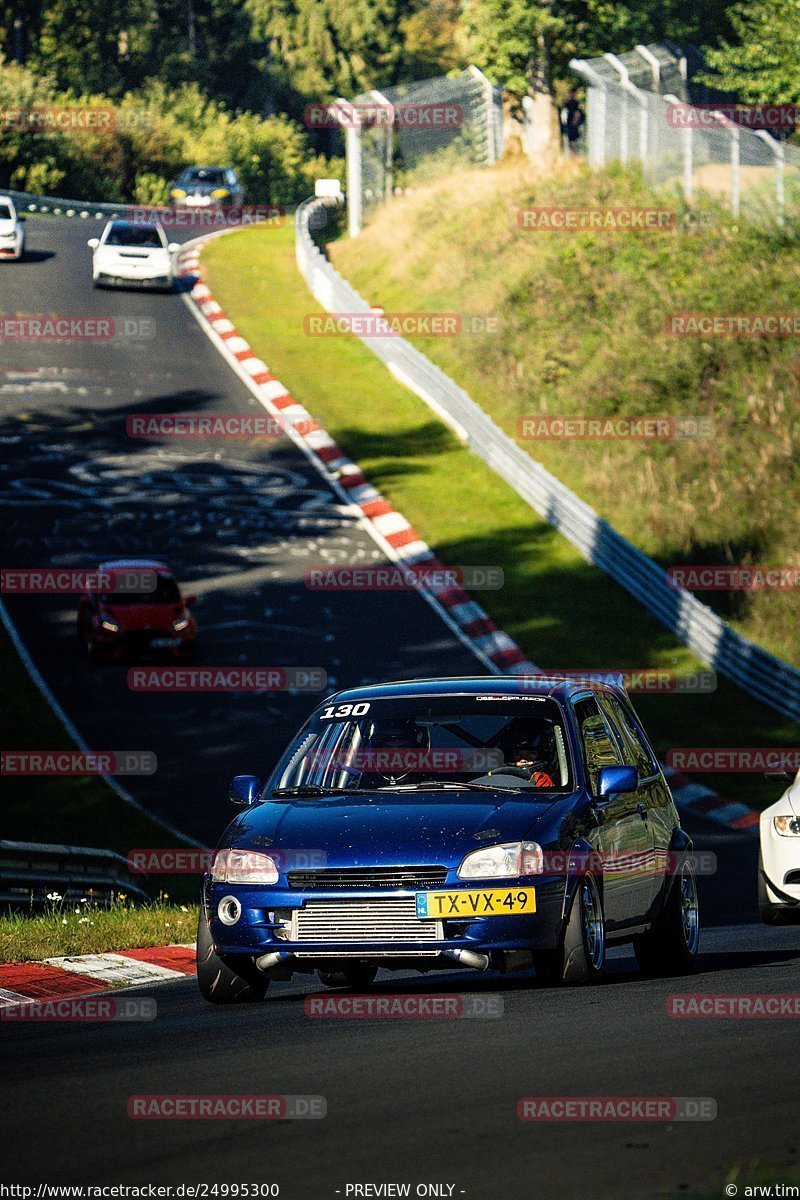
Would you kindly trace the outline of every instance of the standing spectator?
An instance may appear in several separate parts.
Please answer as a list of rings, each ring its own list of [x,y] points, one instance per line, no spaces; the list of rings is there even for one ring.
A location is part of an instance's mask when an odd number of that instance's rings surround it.
[[[578,152],[578,144],[585,121],[585,114],[577,97],[576,89],[572,88],[567,100],[560,112],[560,121],[564,148],[567,153],[574,154]]]

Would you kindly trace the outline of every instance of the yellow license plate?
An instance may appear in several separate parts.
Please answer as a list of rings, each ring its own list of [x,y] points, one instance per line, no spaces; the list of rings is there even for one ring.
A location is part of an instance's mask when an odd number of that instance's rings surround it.
[[[536,912],[536,891],[531,887],[478,890],[464,890],[416,893],[416,914],[418,918],[453,919],[474,916],[478,917],[529,914]]]

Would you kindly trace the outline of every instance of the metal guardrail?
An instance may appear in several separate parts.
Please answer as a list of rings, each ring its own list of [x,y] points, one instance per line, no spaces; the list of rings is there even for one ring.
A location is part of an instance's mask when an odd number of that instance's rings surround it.
[[[0,840],[0,905],[9,906],[40,907],[48,903],[48,893],[57,892],[63,901],[75,901],[87,897],[95,903],[104,904],[120,893],[144,901],[149,901],[148,894],[132,879],[126,858],[109,850],[53,844],[41,844]]]
[[[42,196],[9,188],[0,187],[0,194],[11,197],[20,215],[38,213],[86,219],[99,219],[111,217],[125,219],[132,208],[138,207],[130,203],[111,204],[104,202],[88,202],[61,197]]]
[[[401,336],[364,338],[360,339],[388,368],[394,376],[428,404],[470,449],[504,479],[529,505],[577,548],[584,558],[607,573],[707,665],[757,699],[792,719],[800,720],[800,671],[746,640],[688,590],[670,585],[665,570],[608,525],[597,513],[507,436],[456,383]],[[303,201],[296,213],[296,257],[299,268],[317,301],[329,312],[371,313],[371,306],[342,278],[313,241],[312,228],[323,228],[327,220],[322,207],[334,203],[329,197]]]

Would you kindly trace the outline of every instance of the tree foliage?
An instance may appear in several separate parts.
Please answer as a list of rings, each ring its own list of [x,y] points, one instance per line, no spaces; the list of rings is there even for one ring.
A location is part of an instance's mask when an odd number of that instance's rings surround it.
[[[710,72],[705,79],[722,90],[731,92],[740,100],[751,103],[800,104],[800,0],[759,0],[756,4],[750,1],[736,5],[729,15],[734,37],[708,54]]]

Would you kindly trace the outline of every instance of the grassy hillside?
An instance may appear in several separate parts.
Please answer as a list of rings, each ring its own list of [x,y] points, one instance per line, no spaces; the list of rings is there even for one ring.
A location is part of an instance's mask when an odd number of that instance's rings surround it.
[[[418,345],[465,388],[513,436],[522,417],[541,414],[583,416],[654,415],[712,417],[714,436],[680,441],[518,441],[639,547],[665,564],[784,564],[797,563],[800,502],[800,338],[668,336],[664,325],[672,312],[800,313],[800,244],[796,230],[782,235],[737,225],[711,204],[691,215],[674,197],[649,193],[635,174],[614,170],[594,175],[575,163],[548,177],[537,177],[530,167],[511,164],[489,172],[464,174],[418,191],[383,209],[361,237],[333,245],[332,260],[369,301],[387,311],[432,311],[491,314],[499,319],[497,334],[415,339]],[[521,231],[518,210],[535,205],[644,205],[658,202],[677,209],[675,227],[665,232],[583,232]],[[702,595],[746,636],[800,665],[800,596],[797,591]]]
[[[506,575],[501,590],[475,594],[493,618],[517,640],[533,662],[549,669],[653,666],[688,673],[700,668],[693,656],[603,573],[584,562],[578,553],[484,464],[457,441],[421,400],[395,382],[380,362],[353,337],[313,338],[304,334],[304,316],[318,309],[295,265],[292,227],[254,227],[208,244],[202,259],[210,288],[238,329],[297,399],[304,404],[448,564],[500,564]],[[796,745],[796,726],[722,681],[713,695],[638,695],[634,700],[663,754],[668,748],[703,745]],[[775,801],[783,788],[751,774],[703,779],[721,791],[759,807]]]

